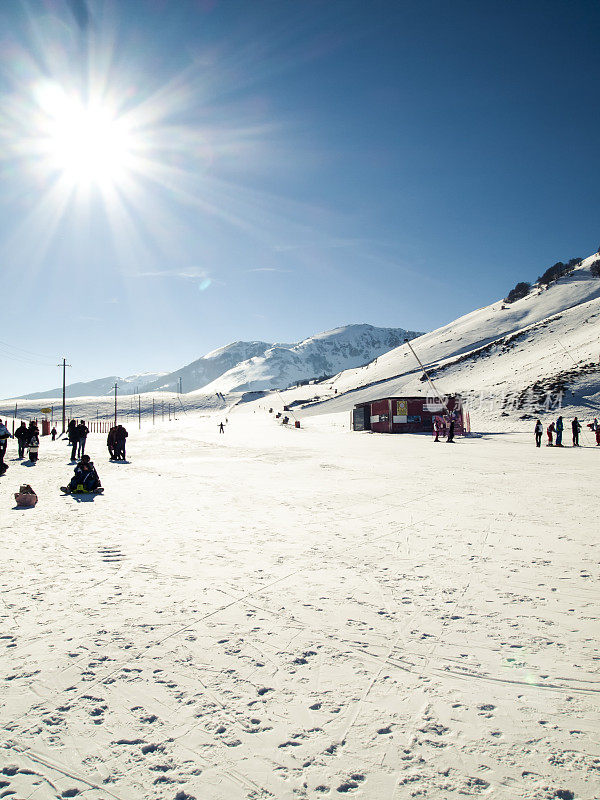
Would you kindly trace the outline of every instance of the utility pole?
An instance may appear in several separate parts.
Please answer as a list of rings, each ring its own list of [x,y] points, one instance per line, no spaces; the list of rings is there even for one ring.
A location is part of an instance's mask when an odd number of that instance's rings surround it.
[[[182,392],[182,378],[180,375],[179,380],[179,394],[183,393]]]
[[[114,403],[114,424],[116,427],[117,423],[117,396],[118,386],[117,382],[115,382],[114,389],[115,394]]]
[[[62,384],[62,434],[66,433],[65,432],[66,426],[66,404],[65,406],[66,398],[66,367],[71,365],[66,364],[66,359],[63,357],[62,365],[60,364],[57,366],[62,367],[63,372],[62,373],[63,377]]]
[[[141,428],[141,395],[138,394],[138,426],[140,430]]]

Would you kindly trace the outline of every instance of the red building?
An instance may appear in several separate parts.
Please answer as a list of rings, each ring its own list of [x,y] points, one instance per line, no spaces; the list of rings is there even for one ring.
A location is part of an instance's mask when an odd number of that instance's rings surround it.
[[[459,395],[444,398],[445,404],[430,397],[391,397],[357,404],[352,412],[352,429],[357,431],[364,430],[385,433],[433,433],[434,420],[436,417],[441,428],[447,427],[453,418],[455,425],[455,435],[465,434],[465,424],[463,404]]]

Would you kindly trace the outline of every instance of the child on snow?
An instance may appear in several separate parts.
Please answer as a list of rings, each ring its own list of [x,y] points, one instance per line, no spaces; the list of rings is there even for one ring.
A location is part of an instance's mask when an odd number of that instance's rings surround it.
[[[29,458],[30,461],[35,463],[38,459],[39,443],[39,439],[37,433],[32,433],[31,437],[30,437],[28,446]]]
[[[67,487],[61,487],[61,490],[66,493],[76,492],[89,493],[96,492],[101,489],[100,479],[92,461],[89,455],[84,454],[74,470],[74,475]]]

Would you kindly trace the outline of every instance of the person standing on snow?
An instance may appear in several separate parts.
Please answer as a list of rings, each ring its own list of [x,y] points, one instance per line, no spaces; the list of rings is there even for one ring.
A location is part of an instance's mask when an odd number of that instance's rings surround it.
[[[125,450],[126,448],[126,438],[128,437],[128,433],[124,427],[119,424],[116,429],[115,436],[115,460],[126,461],[126,455]]]
[[[116,456],[116,426],[112,426],[109,431],[107,437],[107,447],[109,451],[110,460],[115,460]]]
[[[534,431],[535,435],[536,446],[539,448],[541,446],[541,442],[543,433],[543,427],[541,421],[538,419],[536,422]]]
[[[581,426],[579,422],[577,417],[575,417],[572,422],[572,430],[573,446],[576,447],[580,446],[579,443],[579,433],[581,429]]]
[[[220,422],[219,427],[219,433],[224,433],[224,426],[223,422]]]
[[[448,432],[447,443],[454,443],[454,438],[455,422],[453,418],[451,418]]]
[[[554,422],[550,422],[552,423],[547,427],[548,446],[553,446],[553,435],[555,432],[555,426]]]
[[[57,433],[56,427],[53,427],[51,431],[52,441],[55,441]]]
[[[28,442],[29,461],[33,463],[37,462],[38,458],[39,448],[39,438],[38,433],[34,431],[31,435]]]
[[[8,468],[4,461],[4,456],[6,451],[8,439],[12,437],[7,427],[0,421],[0,476],[4,475]]]
[[[562,442],[562,437],[564,425],[563,424],[563,420],[562,416],[559,416],[556,423],[556,447],[563,447]]]
[[[77,446],[77,456],[80,460],[85,452],[85,446],[87,437],[89,430],[85,424],[85,423],[82,419],[76,428]]]
[[[21,422],[20,426],[15,430],[14,436],[17,440],[18,444],[18,459],[24,459],[24,453],[29,434],[25,422]]]

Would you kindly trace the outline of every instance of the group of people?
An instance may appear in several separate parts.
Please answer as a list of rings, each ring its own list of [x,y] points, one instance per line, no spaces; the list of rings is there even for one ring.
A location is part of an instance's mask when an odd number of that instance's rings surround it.
[[[89,431],[84,420],[70,420],[67,427],[68,442],[71,447],[71,460],[78,462],[74,469],[74,474],[68,485],[60,488],[66,493],[97,493],[103,491],[97,471],[89,456],[84,452]],[[34,463],[37,461],[40,441],[38,424],[33,420],[28,424],[21,422],[12,435],[7,426],[0,419],[0,476],[4,475],[8,467],[4,460],[9,438],[15,438],[18,443],[18,459],[23,459],[27,448],[30,461]],[[107,439],[107,444],[111,460],[126,461],[126,441],[128,433],[124,426],[119,424],[110,428]],[[57,432],[54,426],[52,430],[52,440],[55,440]]]
[[[128,436],[128,431],[120,424],[110,428],[107,438],[107,445],[110,456],[110,460],[121,461],[126,461],[126,440]]]
[[[450,417],[448,426],[446,424],[446,420],[437,416],[433,419],[433,430],[435,435],[434,442],[440,442],[440,435],[446,436],[446,443],[454,443],[455,425],[455,421],[453,416]]]
[[[3,459],[5,455],[9,438],[16,438],[18,445],[18,458],[23,459],[25,454],[25,450],[28,449],[28,457],[31,463],[37,462],[39,451],[39,429],[35,421],[30,421],[29,426],[23,421],[15,431],[13,436],[10,432],[7,425],[0,420],[0,476],[7,472],[8,466]]]
[[[555,422],[553,421],[546,427],[547,439],[547,446],[552,446],[563,447],[563,434],[565,426],[563,417],[559,416]],[[572,438],[572,446],[576,447],[580,447],[579,437],[582,427],[580,422],[576,416],[571,422]],[[540,448],[543,435],[543,425],[538,418],[534,429],[536,446]],[[596,417],[593,422],[587,425],[595,434],[596,446],[600,446],[600,424]]]
[[[85,453],[85,448],[87,436],[89,434],[89,430],[83,419],[78,424],[76,420],[73,419],[68,422],[67,431],[68,440],[71,447],[71,460],[74,461],[81,458]]]

